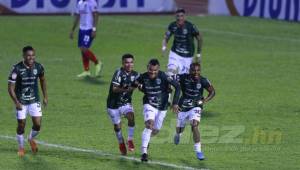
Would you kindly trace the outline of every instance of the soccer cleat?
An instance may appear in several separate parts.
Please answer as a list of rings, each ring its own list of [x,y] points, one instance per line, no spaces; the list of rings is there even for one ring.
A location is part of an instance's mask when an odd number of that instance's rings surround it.
[[[204,160],[205,158],[202,152],[196,152],[196,155],[199,160]]]
[[[95,65],[95,75],[96,77],[100,76],[101,72],[102,72],[103,64],[101,62]]]
[[[82,72],[82,73],[77,75],[78,78],[85,77],[89,77],[91,75],[90,71],[86,71]]]
[[[143,153],[141,157],[141,161],[143,162],[147,162],[148,160],[148,154],[144,153]]]
[[[119,144],[119,149],[121,153],[121,155],[126,155],[127,154],[127,150],[125,144],[126,143],[123,143]]]
[[[19,155],[17,156],[23,157],[25,155],[25,151],[24,148],[19,148],[17,154]]]
[[[174,139],[174,144],[177,145],[179,144],[180,140],[180,135],[179,134],[175,134]]]
[[[128,149],[130,152],[134,151],[135,147],[133,141],[134,140],[129,140],[127,141],[128,145]]]
[[[30,140],[29,138],[28,141],[31,147],[31,149],[34,154],[38,152],[38,149],[36,141],[33,139]]]

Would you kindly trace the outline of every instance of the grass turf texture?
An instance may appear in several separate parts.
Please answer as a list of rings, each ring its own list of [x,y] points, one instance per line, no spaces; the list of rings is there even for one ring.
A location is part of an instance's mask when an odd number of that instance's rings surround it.
[[[175,128],[175,115],[169,111],[160,134],[152,140],[150,155],[152,160],[198,168],[221,169],[299,169],[299,163],[295,163],[299,157],[299,99],[300,32],[298,24],[278,21],[233,17],[187,17],[201,29],[204,37],[202,74],[209,78],[216,88],[217,96],[205,108],[202,118],[200,127],[203,138],[203,150],[207,160],[199,162],[195,157],[192,138],[189,125],[185,131],[181,144],[177,146],[173,144],[172,139]],[[89,149],[95,149],[118,155],[118,147],[111,123],[106,112],[106,99],[112,74],[120,65],[120,55],[129,52],[135,55],[135,69],[140,72],[145,72],[147,60],[154,56],[160,59],[163,71],[167,62],[167,58],[161,58],[160,51],[163,34],[169,22],[173,20],[173,16],[101,16],[97,37],[93,44],[92,49],[105,64],[101,79],[77,79],[76,75],[82,71],[81,57],[76,46],[77,40],[72,41],[67,38],[74,18],[67,16],[25,16],[20,17],[2,16],[0,20],[1,25],[0,30],[0,104],[0,135],[15,136],[16,124],[13,105],[7,93],[7,76],[12,65],[21,60],[21,48],[29,43],[37,49],[37,60],[45,66],[49,97],[49,106],[43,110],[43,118],[42,131],[37,139],[48,142]],[[15,141],[0,139],[0,169],[157,169],[168,168],[163,166],[143,164],[120,159],[99,156],[91,154],[62,150],[44,146],[40,146],[40,152],[35,157],[30,153],[28,144],[26,147],[27,153],[24,159],[18,158],[16,153],[17,145]],[[136,151],[128,156],[140,158],[141,133],[144,127],[142,112],[141,93],[136,91],[133,98],[136,118],[136,128],[135,135]],[[125,119],[123,119],[123,134],[126,138],[127,131]],[[27,122],[26,135],[30,132],[31,123],[28,118]]]

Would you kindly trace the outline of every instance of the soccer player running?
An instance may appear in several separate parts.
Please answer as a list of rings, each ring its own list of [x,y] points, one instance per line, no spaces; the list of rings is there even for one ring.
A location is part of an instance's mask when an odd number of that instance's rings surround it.
[[[98,60],[95,55],[90,49],[93,40],[96,36],[96,30],[98,19],[98,14],[97,9],[98,11],[97,2],[94,0],[79,0],[77,4],[76,9],[75,19],[70,34],[70,38],[73,39],[74,32],[80,20],[79,32],[78,37],[78,47],[80,48],[84,70],[85,71],[80,74],[76,76],[79,77],[84,77],[91,76],[91,74],[89,70],[89,61],[91,60],[95,65],[95,75],[96,77],[100,75],[102,69],[102,65],[101,61]]]
[[[148,64],[148,71],[142,74],[137,80],[139,88],[144,94],[143,101],[143,108],[145,127],[142,134],[142,143],[141,150],[142,154],[141,159],[142,162],[148,162],[148,147],[150,140],[151,136],[157,135],[163,124],[164,119],[166,115],[168,103],[168,89],[171,84],[175,89],[174,97],[172,103],[174,112],[178,112],[178,102],[180,94],[180,87],[178,83],[174,80],[167,76],[164,72],[160,71],[160,65],[158,59],[151,59]]]
[[[199,131],[198,126],[200,122],[201,113],[203,108],[203,104],[205,104],[212,99],[215,95],[215,91],[210,81],[206,78],[201,76],[201,68],[199,63],[192,63],[190,67],[190,74],[185,74],[177,75],[177,79],[180,84],[182,92],[179,102],[180,112],[177,113],[177,122],[176,133],[174,137],[174,142],[176,145],[179,144],[180,138],[185,126],[186,121],[189,120],[191,125],[191,129],[193,134],[194,143],[194,147],[196,155],[199,160],[203,160],[204,156],[201,150],[200,135]],[[208,91],[208,96],[204,98],[203,93],[204,89]]]
[[[35,61],[35,50],[31,46],[27,46],[23,48],[23,61],[20,62],[14,65],[8,79],[8,90],[9,94],[15,105],[16,109],[16,116],[18,124],[17,129],[17,139],[19,147],[18,152],[18,156],[24,156],[25,153],[24,148],[24,134],[27,114],[29,113],[32,119],[33,126],[28,138],[29,143],[31,147],[32,152],[35,153],[38,151],[37,145],[35,141],[35,138],[38,134],[40,130],[42,113],[39,94],[38,87],[38,79],[40,80],[40,84],[44,98],[43,99],[43,103],[45,107],[48,103],[48,99],[46,85],[46,80],[44,74],[44,67],[39,63]]]
[[[110,87],[109,94],[107,100],[107,110],[113,124],[114,124],[114,128],[119,144],[119,148],[122,155],[126,155],[127,151],[121,129],[121,116],[124,115],[128,120],[128,135],[127,142],[129,151],[134,151],[134,145],[133,141],[135,121],[134,120],[134,112],[133,108],[131,104],[132,99],[131,98],[133,91],[136,87],[135,82],[139,76],[137,72],[133,70],[134,62],[134,56],[130,54],[126,54],[122,56],[122,67],[116,70],[113,76]]]
[[[167,44],[172,35],[174,35],[174,39],[172,47],[169,54],[169,58],[167,68],[167,72],[169,76],[177,74],[189,73],[189,69],[190,65],[193,61],[193,57],[195,49],[194,44],[194,37],[197,41],[197,54],[195,60],[200,63],[201,61],[202,36],[195,25],[185,19],[185,9],[177,9],[176,12],[176,21],[170,23],[164,37],[162,44],[162,51],[164,55],[167,49]]]

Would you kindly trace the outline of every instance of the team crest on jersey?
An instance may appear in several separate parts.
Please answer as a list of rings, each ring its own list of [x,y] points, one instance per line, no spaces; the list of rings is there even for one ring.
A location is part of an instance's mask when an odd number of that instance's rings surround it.
[[[200,89],[201,88],[201,84],[199,82],[196,87],[198,89]]]
[[[188,32],[188,30],[187,29],[183,29],[183,34],[187,34]]]
[[[37,75],[37,69],[34,69],[33,72],[34,75]]]
[[[159,84],[161,84],[161,79],[156,79],[156,83]]]
[[[131,81],[134,81],[135,80],[135,76],[131,76]]]

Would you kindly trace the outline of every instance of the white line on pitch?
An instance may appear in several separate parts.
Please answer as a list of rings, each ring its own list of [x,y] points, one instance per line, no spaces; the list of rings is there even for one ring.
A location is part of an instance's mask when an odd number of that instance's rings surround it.
[[[137,162],[141,162],[140,159],[134,157],[115,155],[110,153],[106,153],[102,151],[98,150],[87,149],[69,146],[64,145],[60,144],[53,144],[42,141],[37,141],[38,144],[43,145],[49,147],[62,149],[64,150],[77,152],[90,153],[100,156],[112,157],[117,158],[129,160]],[[163,166],[173,168],[179,169],[194,170],[199,170],[199,169],[187,166],[183,166],[174,164],[156,161],[149,161],[146,163],[150,164]],[[11,140],[16,140],[16,137],[8,136],[4,135],[0,135],[1,140],[2,139]],[[204,170],[203,168],[202,170]],[[205,170],[207,170],[206,168]]]

